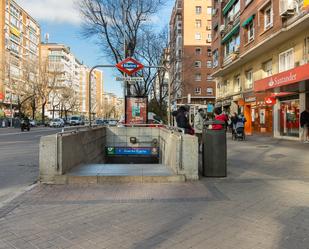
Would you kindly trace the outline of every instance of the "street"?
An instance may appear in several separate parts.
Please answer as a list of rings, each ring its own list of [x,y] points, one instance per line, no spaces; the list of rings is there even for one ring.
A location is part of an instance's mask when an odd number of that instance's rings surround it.
[[[45,128],[41,128],[31,128],[31,132],[20,132],[20,129],[16,129],[4,128],[0,129],[0,204],[17,192],[34,183],[38,177],[39,167],[38,169],[39,161],[39,141],[41,136],[53,134],[61,129]]]

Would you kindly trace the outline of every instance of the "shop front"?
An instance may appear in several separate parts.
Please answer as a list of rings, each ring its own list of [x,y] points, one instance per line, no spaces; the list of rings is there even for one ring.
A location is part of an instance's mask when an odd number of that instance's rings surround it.
[[[244,99],[237,103],[241,106],[242,111],[241,111],[244,115],[247,121],[245,125],[245,131],[246,135],[251,135],[255,133],[263,133],[272,134],[273,126],[273,109],[272,105],[266,102],[265,100],[270,93],[258,93],[250,92],[248,93],[244,93]]]
[[[255,92],[260,93],[262,92],[270,94],[270,98],[274,98],[273,109],[273,133],[276,138],[300,139],[301,134],[300,129],[300,113],[305,109],[306,105],[309,105],[309,64],[304,65],[263,79],[255,82]]]

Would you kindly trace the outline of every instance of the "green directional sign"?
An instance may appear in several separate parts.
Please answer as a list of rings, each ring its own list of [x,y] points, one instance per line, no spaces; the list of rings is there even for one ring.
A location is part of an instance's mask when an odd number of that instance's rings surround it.
[[[106,150],[107,155],[115,155],[115,148],[113,147],[107,147]]]

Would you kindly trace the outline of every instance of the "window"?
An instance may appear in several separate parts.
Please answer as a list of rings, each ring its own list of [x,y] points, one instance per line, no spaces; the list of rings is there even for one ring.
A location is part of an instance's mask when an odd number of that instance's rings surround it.
[[[213,79],[211,75],[212,74],[207,74],[207,79],[208,81],[212,81]]]
[[[195,68],[201,68],[201,61],[195,61]]]
[[[246,72],[246,89],[251,89],[253,86],[253,73],[252,69],[247,71]]]
[[[202,53],[202,49],[200,48],[196,48],[195,51],[196,56],[197,55],[201,55]]]
[[[202,7],[200,6],[196,6],[195,9],[195,13],[197,14],[201,14],[202,12]]]
[[[218,66],[218,62],[219,56],[218,49],[216,49],[213,53],[213,66],[214,68]]]
[[[237,35],[232,37],[225,45],[224,56],[226,57],[231,54],[231,53],[236,52],[239,50],[240,42],[240,37],[238,33]]]
[[[10,36],[11,40],[19,44],[20,42],[20,37],[17,36],[11,33],[10,32]]]
[[[245,0],[245,6],[246,6],[252,2],[254,0]]]
[[[248,34],[248,42],[252,41],[253,39],[254,41],[254,24],[252,21],[248,26],[248,32],[247,30]]]
[[[195,32],[195,40],[201,40],[201,33],[197,32],[196,34]]]
[[[201,89],[202,88],[199,87],[195,88],[195,93],[196,95],[200,95],[201,93]]]
[[[201,74],[200,73],[196,73],[195,76],[195,81],[201,81]]]
[[[202,24],[202,21],[200,19],[196,19],[195,22],[195,27],[197,28],[201,28]]]
[[[225,20],[225,24],[232,23],[234,22],[239,15],[240,11],[240,1],[238,0],[230,9],[226,16],[225,17],[224,22]]]
[[[281,72],[294,68],[294,49],[292,48],[280,54],[279,55],[279,72]]]
[[[262,64],[262,68],[264,72],[264,77],[267,77],[272,75],[272,60],[268,60],[270,61],[267,61]]]
[[[19,46],[12,42],[11,43],[10,47],[11,51],[16,52],[14,53],[19,54]]]
[[[207,38],[206,42],[208,43],[211,43],[212,42],[212,38],[211,34],[209,34],[208,33]]]
[[[213,95],[213,88],[208,88],[206,89],[207,95]]]
[[[210,15],[212,14],[212,7],[208,6],[207,9],[207,14]]]
[[[15,16],[11,15],[10,20],[10,24],[17,28],[19,28],[19,22],[17,18]]]
[[[304,55],[308,55],[309,53],[309,37],[306,37],[304,41]]]
[[[211,20],[207,20],[207,23],[206,30],[211,30],[212,25],[212,21]]]
[[[208,48],[207,51],[207,56],[210,57],[212,56],[212,53],[211,48]]]
[[[238,75],[234,77],[234,92],[236,93],[240,91],[241,91],[241,86],[240,75]]]
[[[271,6],[267,6],[269,7],[265,8],[264,13],[264,30],[266,30],[270,28],[271,26],[272,28],[273,23],[272,8]]]
[[[212,62],[213,61],[209,60],[207,62],[207,68],[212,68]]]

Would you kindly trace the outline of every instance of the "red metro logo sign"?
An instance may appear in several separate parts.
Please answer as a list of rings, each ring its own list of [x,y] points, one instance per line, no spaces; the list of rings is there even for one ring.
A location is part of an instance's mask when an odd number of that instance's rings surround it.
[[[135,73],[144,68],[144,66],[139,62],[132,58],[128,58],[124,60],[117,64],[116,65],[117,68],[121,71],[130,76]]]
[[[272,97],[269,97],[265,98],[265,103],[268,105],[275,105],[276,101],[276,99]]]

